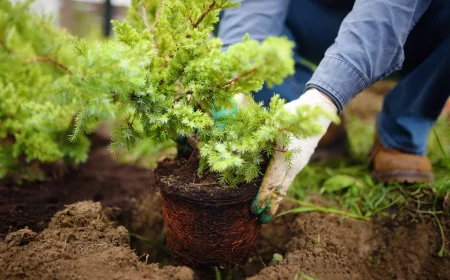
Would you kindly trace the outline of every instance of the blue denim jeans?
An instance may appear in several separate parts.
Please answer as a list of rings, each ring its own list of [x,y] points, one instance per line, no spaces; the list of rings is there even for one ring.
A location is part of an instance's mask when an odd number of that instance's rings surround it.
[[[399,150],[413,154],[422,155],[426,153],[428,134],[443,108],[450,94],[450,0],[434,0],[428,9],[410,33],[405,46],[405,61],[402,69],[398,72],[400,79],[398,84],[386,95],[382,109],[377,118],[377,130],[380,140],[387,148]],[[340,24],[349,11],[348,7],[342,8],[330,7],[316,0],[296,0],[291,2],[283,33],[296,43],[294,58],[296,62],[296,70],[294,75],[287,78],[283,83],[270,89],[265,87],[259,92],[255,94],[255,100],[262,101],[267,104],[275,91],[288,101],[298,98],[304,90],[306,82],[311,78],[313,71],[304,60],[318,64],[322,58],[326,50],[333,42],[338,32]]]

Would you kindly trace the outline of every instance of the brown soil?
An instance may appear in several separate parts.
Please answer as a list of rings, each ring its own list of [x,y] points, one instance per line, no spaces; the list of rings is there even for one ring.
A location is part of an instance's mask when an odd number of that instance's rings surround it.
[[[105,215],[99,202],[81,202],[70,205],[62,211],[57,213],[44,231],[38,234],[28,229],[24,229],[8,234],[4,241],[0,243],[0,279],[181,279],[193,279],[193,271],[186,267],[175,267],[167,266],[161,269],[155,264],[148,265],[140,261],[137,255],[129,248],[128,230],[124,226],[113,227]]]
[[[62,179],[39,183],[18,185],[0,180],[0,279],[144,279],[214,279],[213,268],[193,271],[184,267],[158,268],[169,263],[176,264],[164,248],[163,227],[159,194],[155,193],[152,172],[137,167],[118,164],[111,159],[107,147],[95,144],[88,161]],[[356,221],[329,214],[303,213],[276,218],[269,225],[263,225],[257,253],[245,267],[230,274],[231,279],[240,279],[251,276],[255,279],[291,279],[302,273],[322,279],[450,279],[450,257],[437,257],[441,242],[439,230],[433,219],[426,215],[419,221],[404,220],[400,222],[383,219],[370,222]],[[442,215],[441,222],[447,235],[447,252],[449,248],[450,217]],[[278,266],[268,266],[274,252],[282,254],[284,258]],[[55,215],[57,211],[64,209],[64,205],[85,200],[100,201],[105,208],[103,212],[99,203],[85,202],[72,205]],[[146,242],[141,242],[136,238],[129,239],[126,231],[146,237]],[[160,264],[147,265],[142,263],[146,260]],[[285,203],[281,206],[285,209],[293,206]],[[108,222],[108,216],[114,223]],[[54,214],[54,219],[48,224]],[[130,248],[130,243],[136,254]]]
[[[182,158],[176,158],[174,159],[166,159],[158,163],[158,166],[155,171],[158,187],[162,188],[164,195],[174,195],[185,198],[186,200],[193,201],[205,205],[223,205],[233,201],[232,203],[239,200],[248,200],[248,197],[252,197],[256,196],[260,182],[256,181],[248,184],[244,183],[235,187],[225,187],[219,184],[219,177],[213,173],[198,174],[198,159],[192,159],[187,160]]]
[[[113,211],[117,219],[123,220],[136,199],[150,193],[154,193],[154,177],[152,171],[134,166],[120,164],[111,159],[110,152],[105,142],[94,137],[92,150],[86,163],[71,171],[63,178],[41,182],[17,184],[7,181],[0,181],[0,239],[8,233],[28,226],[31,230],[39,232],[44,229],[56,211],[63,209],[64,205],[85,200],[101,201],[103,205],[121,211]]]
[[[317,279],[414,279],[450,279],[450,261],[449,257],[442,258],[437,256],[441,244],[441,240],[437,226],[432,219],[425,219],[419,223],[408,223],[401,225],[394,225],[394,223],[384,221],[366,222],[343,218],[339,216],[320,213],[304,213],[298,215],[292,227],[293,233],[284,258],[279,265],[263,269],[257,276],[250,278],[254,280],[271,279],[294,279],[297,274],[299,280],[302,273]],[[450,220],[448,216],[442,220],[447,233],[450,229]]]

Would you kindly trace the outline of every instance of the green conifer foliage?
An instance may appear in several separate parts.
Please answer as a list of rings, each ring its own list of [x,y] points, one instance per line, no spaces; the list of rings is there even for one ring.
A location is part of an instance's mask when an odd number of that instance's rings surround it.
[[[254,102],[251,94],[261,89],[264,82],[270,85],[281,83],[284,78],[294,72],[292,53],[293,44],[285,38],[269,38],[261,43],[244,36],[242,41],[223,51],[221,41],[210,36],[221,9],[234,8],[237,4],[226,0],[175,0],[165,1],[133,0],[130,10],[130,21],[113,22],[116,40],[100,44],[95,47],[88,47],[84,41],[72,38],[72,45],[79,55],[80,72],[67,77],[72,91],[80,91],[75,95],[81,108],[76,120],[73,138],[89,129],[89,124],[103,118],[114,115],[119,111],[126,113],[120,124],[114,129],[112,149],[132,147],[138,140],[144,137],[158,143],[196,135],[201,157],[200,172],[211,171],[219,173],[224,184],[235,185],[244,181],[250,182],[261,175],[260,164],[265,154],[270,156],[274,151],[277,140],[282,140],[282,150],[289,143],[290,133],[302,137],[317,134],[319,128],[313,121],[323,114],[319,109],[303,108],[296,114],[289,114],[282,109],[284,101],[275,95],[268,109]],[[232,97],[239,93],[244,94],[251,100],[249,105],[238,109],[235,113],[226,114],[214,122],[211,116],[211,110],[232,110],[235,105]],[[287,160],[297,151],[287,151]]]
[[[100,120],[115,118],[119,121],[112,133],[112,150],[132,147],[141,139],[148,139],[157,144],[195,135],[201,155],[199,172],[210,171],[219,173],[224,184],[235,185],[245,181],[250,182],[261,175],[260,164],[265,155],[270,156],[275,148],[285,150],[287,160],[297,152],[286,150],[291,134],[302,137],[318,133],[318,128],[313,121],[323,114],[316,109],[303,108],[295,114],[289,114],[282,109],[284,101],[275,95],[268,109],[254,102],[251,95],[261,89],[264,82],[270,85],[281,83],[286,76],[293,74],[292,43],[285,38],[269,38],[261,43],[247,37],[223,52],[221,40],[210,36],[221,10],[236,7],[236,3],[225,0],[133,0],[129,13],[129,21],[113,22],[116,39],[91,44],[54,29],[48,22],[27,12],[28,2],[13,6],[7,1],[0,2],[0,176],[10,173],[24,174],[21,170],[35,162],[51,162],[62,159],[70,163],[85,161],[89,143],[84,134],[91,132]],[[239,93],[246,95],[250,105],[237,109],[232,97]],[[214,118],[212,112],[231,112]],[[281,141],[282,145],[275,147]]]
[[[89,141],[82,134],[78,142],[72,144],[68,139],[68,135],[72,129],[72,120],[78,110],[71,102],[62,105],[57,100],[61,94],[58,89],[59,85],[65,77],[71,75],[75,61],[66,42],[66,34],[53,28],[47,19],[38,17],[27,11],[30,1],[20,4],[13,5],[8,1],[0,1],[0,178],[10,175],[19,179],[32,180],[43,176],[38,163],[53,162],[62,159],[71,164],[75,164],[85,160],[89,146]]]

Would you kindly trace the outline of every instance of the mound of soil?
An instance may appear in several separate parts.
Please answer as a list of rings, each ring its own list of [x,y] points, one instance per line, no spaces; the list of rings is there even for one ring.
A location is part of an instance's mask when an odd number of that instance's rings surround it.
[[[319,279],[446,279],[450,279],[450,258],[436,256],[442,243],[438,228],[432,219],[425,219],[419,223],[410,223],[401,225],[389,223],[385,220],[372,222],[367,222],[350,219],[345,219],[339,216],[320,213],[304,213],[298,215],[292,227],[291,239],[285,256],[278,266],[274,266],[263,269],[257,276],[250,278],[254,280],[271,279],[292,279],[303,274]],[[447,233],[450,228],[450,219],[446,217],[442,220]]]
[[[193,271],[186,267],[173,267],[167,266],[161,269],[155,264],[147,265],[140,261],[137,256],[129,247],[128,230],[122,226],[115,228],[111,225],[103,212],[101,204],[92,202],[80,202],[68,206],[62,211],[57,213],[48,226],[42,233],[38,234],[28,229],[23,229],[7,235],[4,242],[0,242],[0,279],[181,279],[193,279]]]

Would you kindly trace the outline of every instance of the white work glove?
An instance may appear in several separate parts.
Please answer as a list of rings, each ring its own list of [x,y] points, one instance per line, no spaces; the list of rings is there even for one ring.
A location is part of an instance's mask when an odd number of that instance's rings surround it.
[[[322,132],[318,135],[312,137],[301,139],[295,137],[291,135],[291,141],[287,148],[290,150],[300,150],[294,157],[289,168],[282,151],[276,151],[269,164],[257,196],[253,202],[251,209],[254,214],[260,214],[259,222],[264,223],[268,223],[276,213],[280,203],[285,196],[289,187],[298,173],[306,166],[316,147],[319,141],[326,132],[331,120],[323,116],[317,119],[322,128]],[[318,107],[331,114],[337,114],[337,108],[329,98],[315,89],[309,89],[299,98],[284,105],[284,108],[292,113],[296,113],[298,106],[308,105],[311,107]]]

